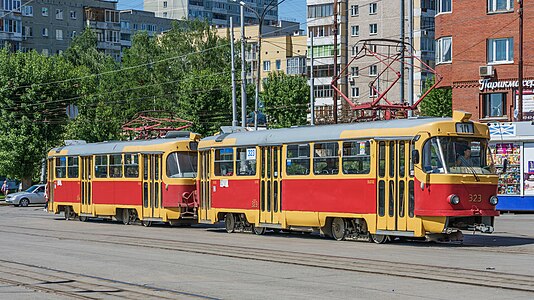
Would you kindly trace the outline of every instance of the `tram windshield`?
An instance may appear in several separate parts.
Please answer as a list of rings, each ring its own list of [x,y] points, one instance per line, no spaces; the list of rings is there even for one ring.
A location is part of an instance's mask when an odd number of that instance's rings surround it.
[[[474,174],[495,174],[495,170],[487,140],[479,138],[451,137],[434,137],[425,142],[423,149],[423,153],[422,157],[423,169],[426,173]]]
[[[173,152],[168,155],[167,160],[167,166],[166,173],[169,178],[192,178],[196,177],[197,167],[197,153],[193,152]]]

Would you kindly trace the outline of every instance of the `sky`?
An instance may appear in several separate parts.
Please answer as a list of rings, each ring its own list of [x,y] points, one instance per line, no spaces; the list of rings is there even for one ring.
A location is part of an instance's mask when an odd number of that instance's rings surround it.
[[[295,21],[301,23],[301,28],[305,28],[304,24],[306,21],[306,0],[285,0],[279,7],[279,19],[284,20]],[[135,9],[142,10],[144,0],[118,0],[118,9]]]

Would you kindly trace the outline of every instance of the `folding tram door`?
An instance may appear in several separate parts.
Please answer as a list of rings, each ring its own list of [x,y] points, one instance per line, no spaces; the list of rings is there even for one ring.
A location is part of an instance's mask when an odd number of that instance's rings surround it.
[[[161,187],[162,183],[161,178],[161,166],[162,154],[142,154],[143,158],[143,180],[142,184],[143,190],[143,207],[142,212],[143,225],[150,226],[152,221],[161,221]]]
[[[264,225],[267,227],[281,227],[282,215],[282,201],[281,197],[282,183],[281,171],[282,151],[282,147],[279,146],[260,147],[261,155],[261,169],[260,192],[260,224]]]
[[[200,200],[199,223],[213,223],[209,215],[209,211],[211,207],[211,187],[210,176],[211,166],[210,168],[211,158],[210,151],[203,151],[199,153],[200,157],[199,171],[200,179],[199,194],[200,192]]]
[[[54,204],[53,206],[54,200],[54,170],[55,172],[54,163],[54,159],[52,159],[54,158],[48,159],[47,165],[48,169],[47,176],[47,189],[48,195],[47,193],[48,198],[47,209],[48,211],[52,210],[53,212],[54,208]]]
[[[410,171],[410,149],[411,141],[399,139],[400,140],[379,140],[377,144],[378,157],[377,174],[377,235],[385,236],[390,235],[409,236],[413,235],[413,230],[408,221],[408,217],[413,217],[412,213],[408,214],[408,205],[410,205],[410,211],[413,211],[413,175]]]
[[[88,216],[93,216],[92,201],[92,182],[91,184],[92,178],[92,156],[82,156],[81,159],[81,190],[80,213],[80,220],[85,221]]]

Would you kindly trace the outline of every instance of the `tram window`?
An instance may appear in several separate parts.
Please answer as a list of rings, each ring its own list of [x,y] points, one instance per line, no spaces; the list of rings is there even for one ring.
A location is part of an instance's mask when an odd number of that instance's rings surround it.
[[[389,196],[388,213],[390,217],[392,217],[394,216],[395,204],[395,184],[393,180],[390,180],[389,183]]]
[[[423,148],[423,170],[427,173],[444,173],[445,171],[443,166],[439,148],[438,141],[435,137],[426,142]]]
[[[333,143],[316,143],[314,146],[314,159],[313,157],[314,165],[314,174],[319,175],[331,175],[339,173],[339,152],[338,150],[339,146],[337,142]]]
[[[109,178],[118,178],[122,177],[122,155],[110,155],[109,157],[109,161],[110,171],[109,169],[110,174]]]
[[[398,207],[399,217],[404,217],[405,213],[405,204],[404,206],[405,198],[405,182],[402,180],[400,180],[398,184],[398,188],[399,190],[398,195],[399,193],[398,200]]]
[[[406,163],[405,154],[406,156],[405,149],[405,143],[404,141],[400,141],[399,144],[399,150],[398,154],[399,158],[399,175],[400,177],[404,177],[405,175],[405,161]]]
[[[137,154],[126,154],[124,155],[125,169],[125,177],[128,178],[138,178],[139,174],[139,155]]]
[[[68,157],[68,161],[67,159],[68,165],[67,170],[69,179],[70,178],[78,178],[79,173],[78,158],[79,157]]]
[[[287,150],[286,171],[287,175],[308,175],[310,171],[310,148],[309,144],[301,144],[299,145],[288,145]]]
[[[172,178],[195,178],[197,173],[198,164],[197,153],[195,152],[174,152],[170,153],[167,157],[166,164],[166,173],[167,177]]]
[[[342,162],[343,170],[343,174],[368,174],[370,171],[370,141],[350,141],[343,143]]]
[[[379,183],[379,199],[378,208],[379,216],[385,216],[385,182],[384,180],[380,180]]]
[[[384,177],[385,175],[385,170],[386,164],[385,157],[386,155],[385,150],[386,150],[385,146],[385,142],[381,141],[379,144],[379,167],[378,169],[379,177]]]
[[[412,152],[415,148],[415,142],[411,142],[410,144],[409,159],[409,175],[410,177],[414,177],[414,165],[412,157]]]
[[[215,150],[215,159],[214,163],[215,173],[216,176],[232,176],[234,171],[233,150],[232,148],[225,148],[223,149],[219,149]]]
[[[395,175],[395,167],[396,163],[395,161],[396,147],[396,143],[393,141],[392,140],[389,144],[389,175],[390,177],[394,177]]]
[[[410,180],[408,186],[408,214],[410,218],[413,218],[414,216],[414,208],[415,204],[414,197],[414,181],[412,180]]]
[[[56,165],[55,170],[56,178],[66,178],[67,173],[66,175],[67,158],[65,157],[57,157],[56,160]]]
[[[95,156],[95,174],[96,178],[106,178],[108,174],[108,160],[107,155],[102,155],[98,156]]]
[[[249,176],[256,175],[256,148],[239,148],[235,151],[237,151],[237,176]]]

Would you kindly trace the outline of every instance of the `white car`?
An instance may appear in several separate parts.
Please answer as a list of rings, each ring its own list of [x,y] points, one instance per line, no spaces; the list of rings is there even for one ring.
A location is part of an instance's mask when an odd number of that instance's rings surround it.
[[[20,206],[22,207],[26,207],[31,204],[42,204],[46,203],[46,198],[44,197],[45,189],[45,184],[37,184],[39,185],[34,185],[29,188],[25,191],[9,194],[5,197],[5,203],[12,204],[16,207]]]

